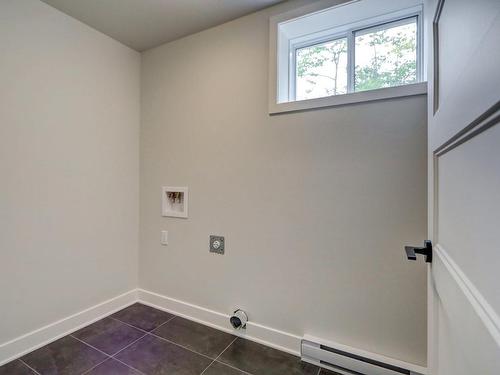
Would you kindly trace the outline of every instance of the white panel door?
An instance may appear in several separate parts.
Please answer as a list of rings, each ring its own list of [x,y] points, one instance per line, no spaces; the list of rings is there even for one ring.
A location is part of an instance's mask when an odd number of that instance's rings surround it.
[[[500,375],[500,106],[500,0],[429,0],[426,4],[430,54],[428,70],[429,88],[428,124],[429,148],[429,233],[434,245],[433,261],[429,268],[428,286],[429,296],[429,373],[433,375]]]

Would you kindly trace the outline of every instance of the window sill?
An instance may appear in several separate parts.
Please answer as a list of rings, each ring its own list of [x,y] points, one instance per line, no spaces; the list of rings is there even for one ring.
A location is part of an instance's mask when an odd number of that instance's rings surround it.
[[[270,115],[323,108],[368,102],[410,96],[423,95],[427,95],[427,81],[418,83],[401,86],[386,88],[327,97],[307,100],[280,103],[276,103],[270,100],[269,107],[269,113]]]

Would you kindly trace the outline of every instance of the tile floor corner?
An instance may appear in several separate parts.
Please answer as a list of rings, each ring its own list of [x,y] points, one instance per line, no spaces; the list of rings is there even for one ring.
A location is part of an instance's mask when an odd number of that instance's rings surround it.
[[[334,373],[303,362],[297,357],[232,335],[142,304],[137,303],[30,353],[12,362],[0,367],[0,375],[203,375],[336,375]]]

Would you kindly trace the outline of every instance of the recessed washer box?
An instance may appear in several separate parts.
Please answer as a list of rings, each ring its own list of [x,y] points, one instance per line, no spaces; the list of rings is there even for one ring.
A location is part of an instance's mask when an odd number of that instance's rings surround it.
[[[184,218],[188,217],[188,187],[179,187],[163,186],[162,189],[162,216],[169,217]]]

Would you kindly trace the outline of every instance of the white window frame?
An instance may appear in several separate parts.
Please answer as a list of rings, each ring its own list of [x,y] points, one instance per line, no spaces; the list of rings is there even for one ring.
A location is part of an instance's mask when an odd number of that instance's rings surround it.
[[[284,22],[324,10],[359,2],[359,0],[354,0],[346,3],[338,0],[326,0],[270,18],[270,40],[269,113],[272,114],[347,104],[406,96],[427,94],[427,84],[425,80],[424,52],[423,50],[424,44],[423,5],[415,6],[379,15],[303,36],[288,39],[284,45],[279,45],[278,40],[279,25]],[[390,27],[394,24],[407,22],[410,18],[416,18],[417,26],[417,83],[365,91],[354,91],[355,43],[354,39],[357,32],[368,31]],[[331,96],[296,101],[296,53],[297,49],[315,45],[342,38],[347,38],[348,48],[348,93]],[[287,61],[279,60],[279,56],[283,59],[285,51],[288,55]]]
[[[289,94],[288,92],[289,101],[296,101],[296,83],[297,69],[296,60],[297,50],[300,49],[341,39],[347,39],[348,51],[347,73],[348,77],[348,84],[347,91],[349,94],[350,82],[350,73],[352,68],[351,66],[353,63],[349,47],[349,35],[342,33],[336,33],[319,39],[312,39],[304,42],[296,43],[290,43],[289,80]]]

